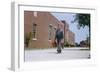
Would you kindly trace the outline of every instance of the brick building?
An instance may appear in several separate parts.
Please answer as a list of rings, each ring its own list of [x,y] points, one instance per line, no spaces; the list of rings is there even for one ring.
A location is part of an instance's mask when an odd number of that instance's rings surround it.
[[[69,25],[63,20],[60,21],[54,16],[49,12],[40,12],[28,11],[24,11],[24,35],[29,34],[27,33],[31,33],[32,35],[32,37],[30,39],[29,46],[27,47],[32,48],[46,48],[53,47],[52,41],[53,43],[55,36],[55,34],[57,27],[61,27],[63,29],[64,35],[64,42],[66,41],[71,44],[74,45],[75,45],[75,34],[69,29]],[[26,38],[25,36],[24,38]]]

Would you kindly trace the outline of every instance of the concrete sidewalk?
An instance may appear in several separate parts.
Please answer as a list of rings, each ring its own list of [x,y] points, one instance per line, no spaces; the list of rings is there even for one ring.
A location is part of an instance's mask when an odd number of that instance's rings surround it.
[[[90,51],[85,49],[86,50],[79,50],[82,48],[78,49],[80,48],[76,49],[74,48],[66,48],[62,49],[62,53],[58,54],[56,50],[58,50],[56,48],[52,48],[50,49],[46,49],[40,50],[42,49],[32,50],[25,50],[25,61],[41,61],[54,60],[61,60],[74,59],[88,59],[90,54]]]

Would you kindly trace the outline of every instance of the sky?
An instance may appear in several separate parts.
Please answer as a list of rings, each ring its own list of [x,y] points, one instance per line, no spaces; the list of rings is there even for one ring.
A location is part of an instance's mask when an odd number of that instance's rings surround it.
[[[76,22],[72,23],[72,22],[74,19],[75,13],[51,13],[59,20],[65,20],[69,25],[69,29],[73,32],[75,33],[75,41],[76,43],[80,43],[80,41],[85,40],[88,35],[89,37],[89,29],[86,25],[84,28],[77,29],[79,28],[77,28],[78,22]]]

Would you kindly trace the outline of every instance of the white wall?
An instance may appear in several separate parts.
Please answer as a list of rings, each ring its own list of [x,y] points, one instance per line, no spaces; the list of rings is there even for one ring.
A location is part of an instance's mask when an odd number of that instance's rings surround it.
[[[13,72],[9,70],[10,66],[11,56],[10,58],[11,50],[11,0],[2,0],[0,2],[0,73],[9,73]],[[94,35],[94,39],[92,39],[96,41],[94,43],[95,47],[94,49],[97,48],[98,48],[97,58],[98,57],[100,57],[99,51],[100,51],[99,48],[100,50],[99,46],[100,36],[99,30],[100,32],[100,19],[99,21],[100,17],[100,6],[99,2],[100,4],[99,0],[15,0],[15,1],[31,2],[36,3],[34,4],[38,4],[53,5],[66,6],[67,4],[70,5],[72,4],[80,6],[80,5],[89,6],[94,6],[98,9],[97,12],[97,18],[98,22],[99,23],[95,24],[96,28],[95,27],[93,33]],[[98,59],[98,63],[99,67],[92,66],[90,67],[84,67],[74,68],[76,67],[72,68],[70,67],[66,69],[67,68],[62,67],[64,68],[60,68],[56,69],[58,68],[53,69],[41,70],[35,71],[37,70],[33,71],[29,71],[33,73],[35,72],[38,73],[42,72],[40,73],[57,73],[55,72],[62,73],[76,73],[74,72],[81,73],[79,72],[84,73],[84,72],[91,73],[95,73],[93,72],[97,73],[99,71],[98,68],[100,68],[100,58]],[[13,2],[14,0],[12,0]],[[28,72],[27,70],[26,72]]]

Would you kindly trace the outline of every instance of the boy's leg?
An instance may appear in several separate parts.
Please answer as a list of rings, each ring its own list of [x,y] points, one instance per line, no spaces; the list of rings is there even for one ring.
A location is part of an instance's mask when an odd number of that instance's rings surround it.
[[[63,50],[64,48],[64,43],[61,43],[61,46]]]
[[[57,52],[60,53],[61,53],[61,42],[59,42],[61,41],[57,42]]]

